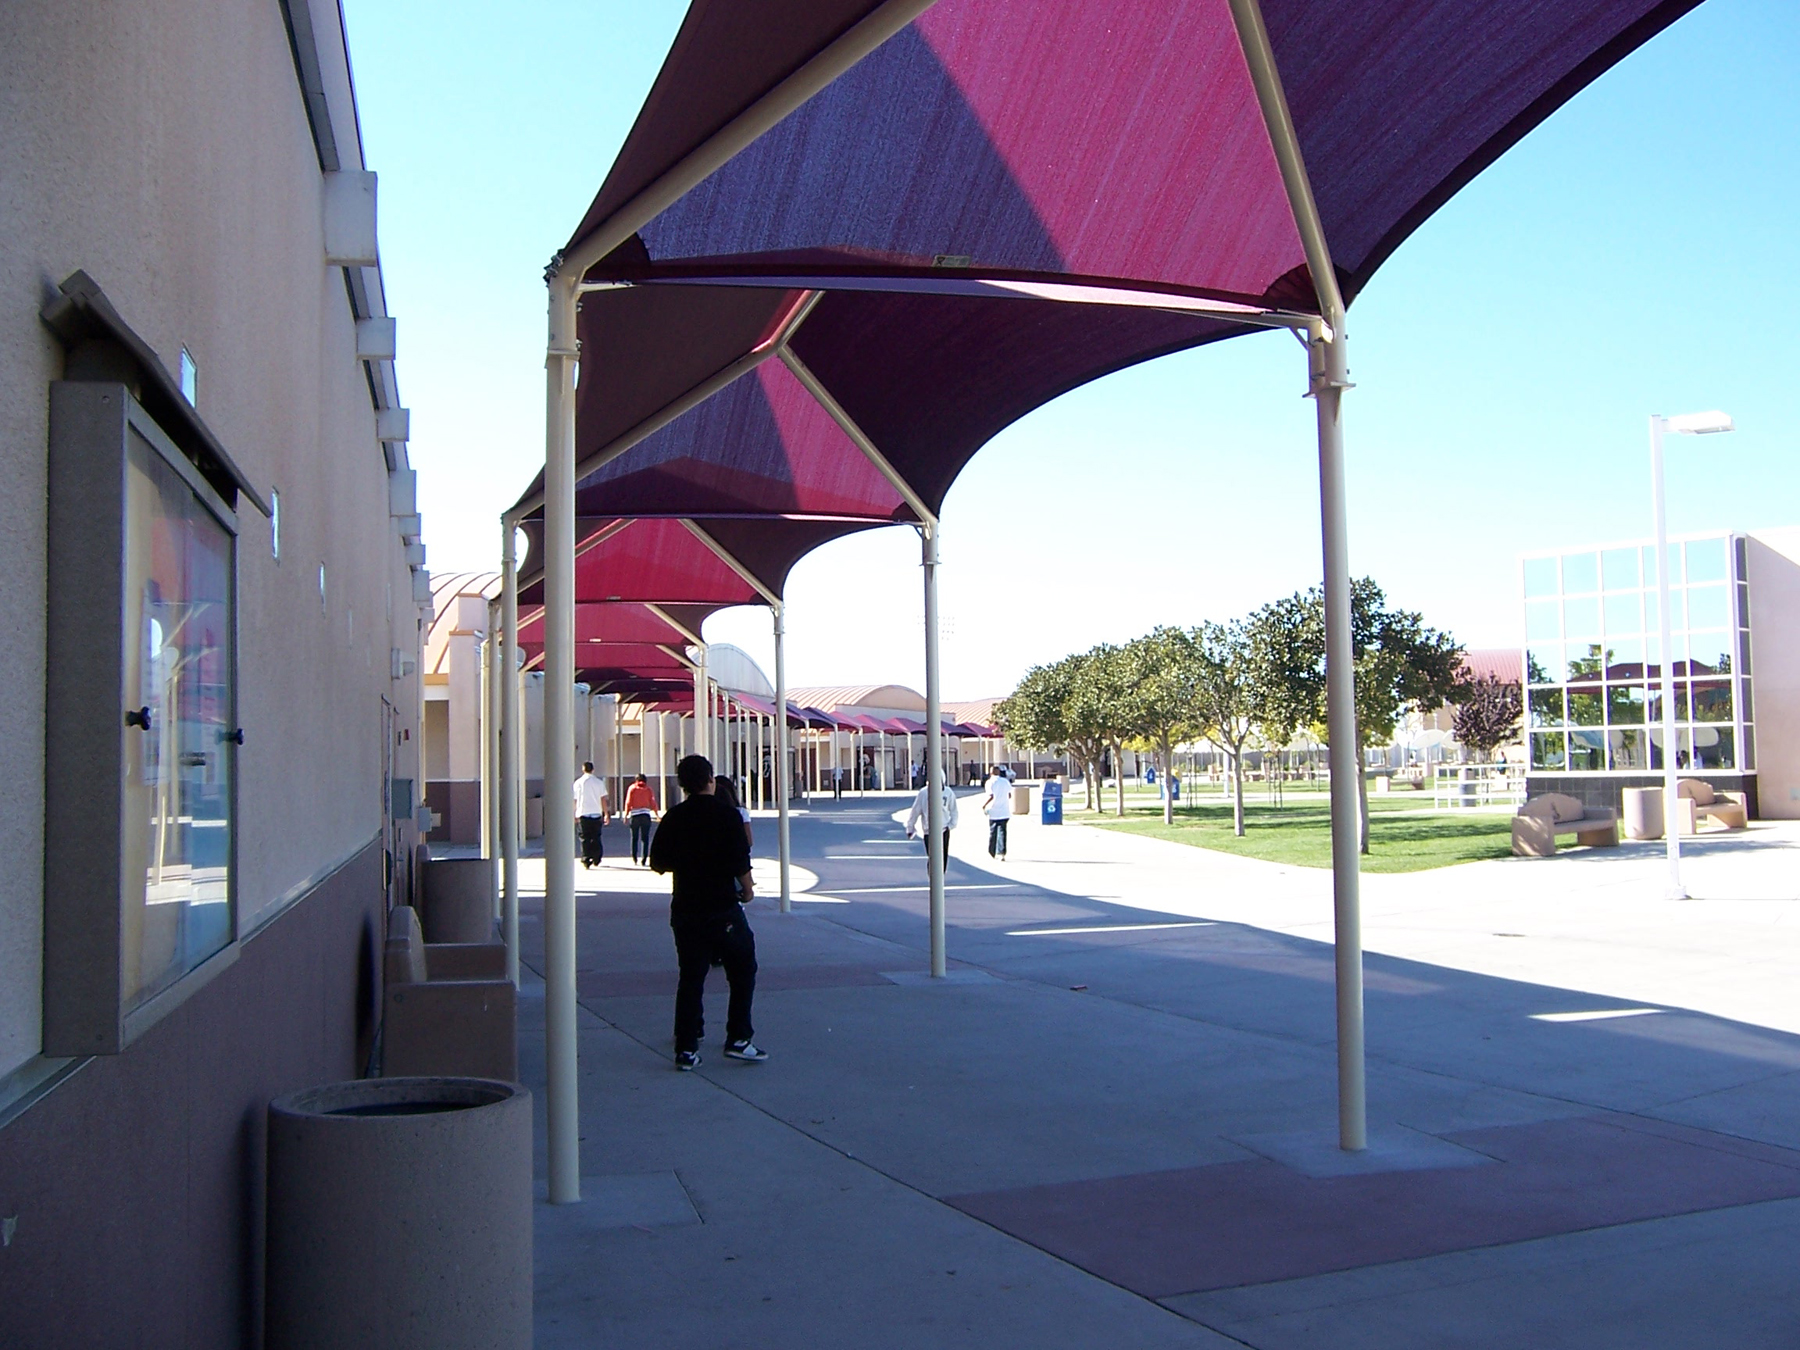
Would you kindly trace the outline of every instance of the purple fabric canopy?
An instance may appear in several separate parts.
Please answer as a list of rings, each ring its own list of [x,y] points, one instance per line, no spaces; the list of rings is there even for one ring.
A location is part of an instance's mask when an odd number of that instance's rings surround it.
[[[1226,0],[1043,0],[1030,6],[991,0],[941,0],[645,225],[589,273],[595,277],[726,276],[808,280],[835,275],[900,279],[927,287],[979,279],[1093,279],[1174,293],[1225,295],[1281,306],[1311,307],[1314,294]],[[1265,0],[1263,14],[1335,260],[1352,296],[1406,235],[1487,164],[1606,68],[1699,2],[1695,0],[1335,0]],[[769,0],[748,16],[738,0],[695,0],[632,133],[568,247],[598,233],[641,192],[881,4],[840,0]]]
[[[672,516],[692,519],[773,595],[805,552],[850,530],[915,519],[903,498],[782,362],[791,355],[934,513],[967,459],[1007,424],[1078,384],[1147,358],[1247,331],[1272,313],[1315,314],[1319,305],[1226,0],[940,0],[688,190],[645,215],[656,184],[862,22],[900,12],[891,0],[695,0],[633,131],[568,247],[624,237],[586,276],[629,286],[586,294],[578,322],[583,355],[577,414],[580,538],[646,518],[578,559],[577,598],[740,604],[763,597]],[[1694,5],[1698,0],[1338,0],[1264,0],[1263,13],[1342,288],[1353,297],[1392,250],[1459,187],[1598,74]]]

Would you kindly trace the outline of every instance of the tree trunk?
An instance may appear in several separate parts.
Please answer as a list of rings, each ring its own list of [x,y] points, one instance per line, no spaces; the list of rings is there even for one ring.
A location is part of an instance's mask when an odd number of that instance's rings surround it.
[[[1232,756],[1234,783],[1234,834],[1241,837],[1245,834],[1243,771],[1242,756],[1242,749],[1241,744]]]
[[[1115,772],[1116,798],[1116,814],[1123,819],[1125,812],[1125,798],[1122,742],[1115,741],[1112,746]]]
[[[1160,748],[1161,768],[1163,779],[1164,823],[1172,826],[1174,817],[1174,788],[1172,774],[1172,762],[1173,758],[1172,747],[1165,740]]]
[[[1366,855],[1370,852],[1369,819],[1369,811],[1367,795],[1367,778],[1361,759],[1360,747],[1357,756],[1357,779],[1359,806],[1359,848],[1361,854]]]

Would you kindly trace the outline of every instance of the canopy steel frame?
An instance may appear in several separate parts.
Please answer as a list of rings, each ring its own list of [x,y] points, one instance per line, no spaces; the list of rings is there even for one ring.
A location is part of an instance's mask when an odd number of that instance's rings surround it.
[[[943,837],[944,828],[940,667],[937,576],[939,564],[940,519],[919,494],[793,350],[784,344],[779,350],[779,358],[818,405],[915,513],[921,537],[924,604],[927,728],[927,847],[929,898],[930,970],[933,978],[943,978],[947,972],[945,874],[948,862]],[[833,733],[834,772],[837,754],[835,729]]]
[[[554,1204],[575,1203],[581,1199],[580,1177],[576,957],[576,913],[574,889],[574,816],[568,799],[561,796],[574,781],[573,703],[574,696],[576,367],[579,361],[576,294],[572,285],[550,285],[546,366],[546,451],[543,498],[544,690],[543,745],[545,891],[543,925],[545,939],[548,1199]]]
[[[770,337],[694,386],[574,465],[577,484],[702,404],[756,368],[782,348],[804,322],[822,297],[821,291],[806,290]],[[521,517],[545,505],[542,490],[531,492],[511,509]],[[599,288],[587,286],[578,288],[585,291]]]
[[[1343,301],[1329,247],[1258,0],[1228,0],[1321,307],[1321,317],[1308,334],[1309,394],[1316,403],[1321,504],[1333,871],[1340,1148],[1357,1152],[1367,1147],[1366,1066],[1359,872],[1361,816],[1358,787],[1362,769],[1357,740],[1341,400],[1349,383]]]
[[[502,863],[502,928],[506,949],[508,979],[517,987],[520,982],[519,931],[519,863],[523,744],[519,690],[518,589],[516,561],[515,524],[509,519],[502,521],[502,564],[500,681],[499,825]]]
[[[560,255],[552,265],[552,277],[571,276],[578,282],[582,274],[817,93],[932,6],[933,0],[887,0],[790,74],[625,203],[584,238],[568,256]]]
[[[781,786],[777,799],[778,821],[778,849],[780,878],[779,911],[784,914],[792,913],[791,884],[790,806],[791,788],[786,778],[788,745],[786,702],[784,601],[731,552],[693,519],[684,517],[680,519],[684,527],[744,581],[759,593],[771,607],[774,647],[777,716],[776,749]]]

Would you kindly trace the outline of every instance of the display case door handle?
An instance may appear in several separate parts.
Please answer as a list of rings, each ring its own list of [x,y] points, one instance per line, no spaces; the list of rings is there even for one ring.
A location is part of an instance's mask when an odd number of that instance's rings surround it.
[[[128,709],[125,713],[125,722],[128,727],[135,726],[147,732],[151,730],[151,708],[147,705],[135,710]]]

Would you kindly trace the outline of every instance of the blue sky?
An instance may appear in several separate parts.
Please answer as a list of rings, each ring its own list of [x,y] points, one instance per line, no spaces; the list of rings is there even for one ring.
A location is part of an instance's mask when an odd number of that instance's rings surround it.
[[[1709,0],[1567,105],[1431,219],[1386,264],[1350,311],[1354,390],[1346,399],[1353,567],[1473,647],[1518,643],[1517,555],[1649,533],[1646,414],[1721,407],[1738,419],[1734,436],[1673,442],[1668,479],[1672,531],[1800,525],[1800,440],[1790,406],[1800,380],[1785,317],[1800,311],[1800,281],[1790,264],[1800,212],[1800,8],[1790,0]],[[433,571],[494,566],[498,515],[542,465],[544,263],[580,218],[634,117],[684,12],[682,4],[345,0],[367,160],[381,174],[382,250]],[[944,506],[945,697],[1005,693],[1028,665],[1166,623],[1228,618],[1318,580],[1316,452],[1301,349],[1285,334],[1263,334],[1152,362],[1077,390],[1006,429],[966,469]],[[832,544],[797,567],[788,587],[792,683],[923,682],[917,536],[895,529]],[[738,642],[767,662],[767,614],[734,610],[710,621],[708,639]]]

